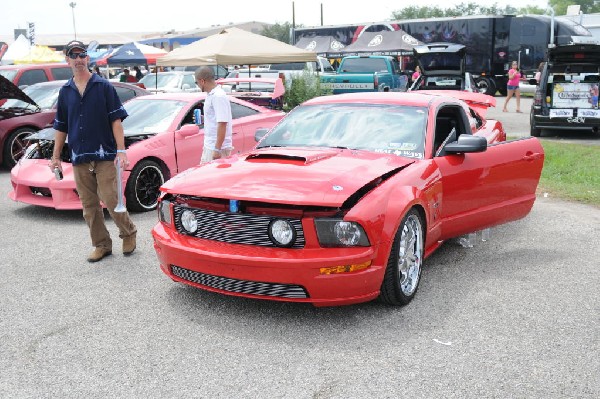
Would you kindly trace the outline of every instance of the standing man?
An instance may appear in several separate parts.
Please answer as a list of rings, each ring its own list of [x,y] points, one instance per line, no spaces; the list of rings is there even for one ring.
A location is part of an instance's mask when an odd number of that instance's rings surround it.
[[[217,159],[227,157],[230,155],[233,149],[232,142],[232,122],[231,105],[228,96],[221,87],[216,84],[213,69],[207,66],[203,66],[195,71],[195,76],[196,82],[202,91],[208,93],[204,105],[204,131],[205,133],[201,164]]]
[[[65,48],[66,60],[73,72],[73,77],[60,89],[57,106],[57,111],[53,126],[56,131],[54,149],[50,165],[51,169],[59,168],[62,172],[60,156],[67,136],[77,190],[83,207],[83,215],[89,228],[94,249],[86,260],[90,262],[97,262],[112,253],[112,241],[105,224],[103,209],[100,200],[104,203],[119,229],[119,235],[123,240],[122,253],[129,256],[136,248],[136,229],[127,212],[113,212],[118,202],[116,167],[116,162],[120,162],[124,169],[128,166],[122,122],[127,116],[113,86],[106,80],[95,74],[90,73],[88,66],[89,59],[84,43],[75,40],[68,43]]]

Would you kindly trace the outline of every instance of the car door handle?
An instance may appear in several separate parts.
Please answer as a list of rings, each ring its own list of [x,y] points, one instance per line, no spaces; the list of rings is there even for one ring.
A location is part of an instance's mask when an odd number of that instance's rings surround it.
[[[522,160],[527,161],[533,161],[541,158],[541,154],[539,153],[534,153],[530,151],[528,151],[524,157],[523,156]]]

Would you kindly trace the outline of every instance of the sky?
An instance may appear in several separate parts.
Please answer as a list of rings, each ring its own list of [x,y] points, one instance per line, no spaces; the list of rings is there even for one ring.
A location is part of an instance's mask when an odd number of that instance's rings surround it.
[[[0,9],[0,35],[12,35],[15,28],[27,28],[28,22],[35,22],[36,34],[64,34],[73,32],[73,11],[75,18],[75,28],[77,33],[136,32],[165,32],[170,30],[183,31],[219,25],[252,21],[272,23],[292,22],[292,8],[295,8],[296,24],[307,26],[321,25],[321,3],[323,7],[323,25],[332,25],[382,21],[390,19],[392,12],[401,9],[409,1],[370,0],[362,2],[355,0],[210,0],[151,0],[147,1],[133,0],[118,1],[110,0],[3,0]],[[469,3],[469,0],[430,0],[426,2],[414,3],[440,7],[444,9],[460,3]],[[517,7],[524,2],[517,0],[470,0],[489,7],[495,3],[502,7],[508,5]],[[528,0],[527,5],[546,7],[547,0]],[[76,4],[74,8],[70,7],[71,1]]]

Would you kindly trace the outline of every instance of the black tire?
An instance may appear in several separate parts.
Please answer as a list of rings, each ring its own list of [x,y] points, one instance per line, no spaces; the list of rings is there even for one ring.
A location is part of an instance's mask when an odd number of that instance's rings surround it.
[[[504,84],[499,87],[498,88],[499,93],[503,96],[506,96],[507,94],[507,89],[506,84]]]
[[[19,159],[23,156],[28,145],[28,141],[23,139],[31,134],[36,132],[36,129],[25,127],[26,128],[17,129],[8,136],[4,144],[3,155],[3,164],[10,169],[15,166]]]
[[[411,209],[404,217],[395,236],[388,260],[379,298],[384,303],[395,306],[408,304],[413,298],[417,291],[423,264],[423,260],[425,237],[422,218],[415,209]]]
[[[127,182],[125,190],[125,195],[127,208],[131,211],[138,212],[143,212],[150,211],[156,208],[160,192],[159,188],[165,181],[164,173],[160,165],[153,161],[149,160],[143,160],[134,167]]]
[[[493,79],[485,77],[481,77],[477,82],[477,85],[480,93],[486,94],[492,96],[494,96],[496,92],[496,85]]]
[[[537,128],[536,127],[533,112],[531,112],[530,115],[530,135],[534,137],[541,137],[541,129]]]

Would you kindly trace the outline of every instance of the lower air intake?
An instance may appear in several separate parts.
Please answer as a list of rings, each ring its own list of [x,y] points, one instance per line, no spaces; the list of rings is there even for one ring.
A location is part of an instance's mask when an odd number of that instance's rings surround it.
[[[239,293],[271,297],[292,298],[308,298],[308,294],[303,287],[296,285],[282,284],[241,280],[207,274],[196,272],[173,265],[171,268],[174,275],[185,280],[213,288],[229,292]]]

